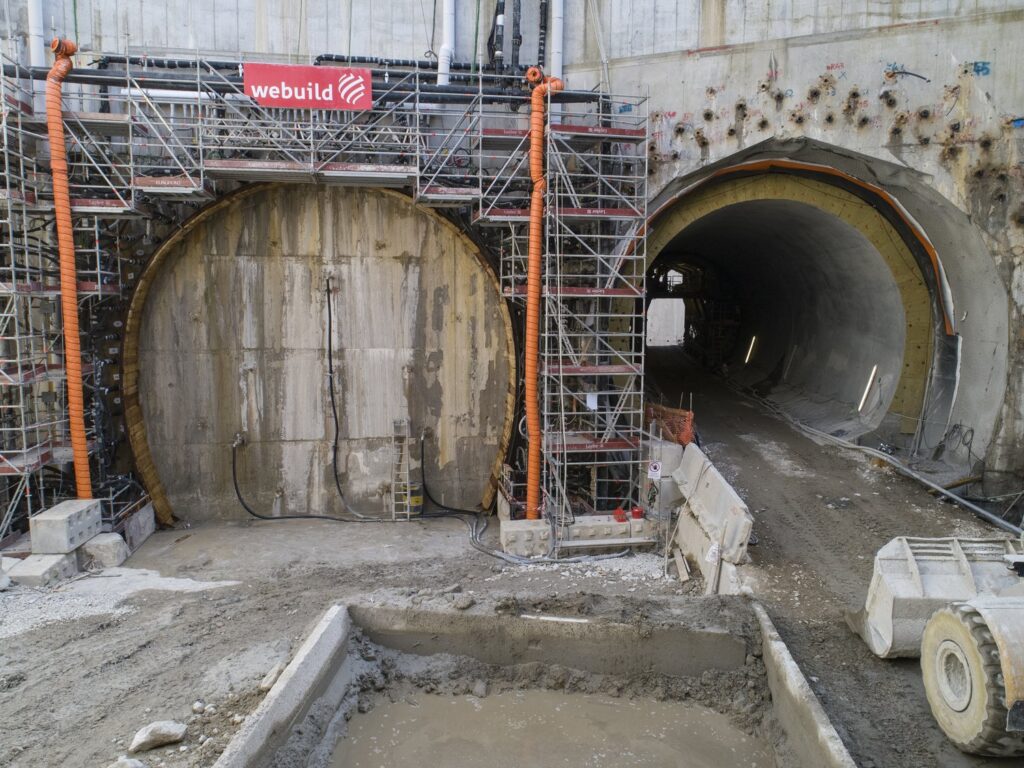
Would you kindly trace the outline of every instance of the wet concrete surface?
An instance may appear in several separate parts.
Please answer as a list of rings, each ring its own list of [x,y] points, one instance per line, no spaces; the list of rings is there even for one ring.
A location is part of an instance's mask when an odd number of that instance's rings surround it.
[[[947,741],[932,718],[926,702],[917,660],[879,661],[846,625],[842,613],[848,607],[862,604],[872,572],[874,553],[895,536],[1004,536],[951,504],[940,502],[915,483],[871,463],[860,453],[814,442],[756,402],[729,389],[723,381],[693,366],[675,349],[649,349],[647,373],[669,405],[676,406],[692,392],[696,424],[706,452],[747,503],[753,516],[757,545],[750,548],[755,589],[859,766],[941,766],[951,768],[1008,765],[1012,762],[963,755]]]
[[[717,768],[725,765],[746,768],[766,768],[775,764],[769,748],[734,727],[725,716],[701,707],[675,702],[613,699],[608,696],[527,690],[480,697],[473,696],[447,697],[420,695],[375,706],[369,713],[355,716],[348,724],[348,736],[339,742],[331,764],[332,768],[377,768],[383,766],[443,765],[447,768],[471,768],[485,763],[492,768],[587,766],[594,768],[642,767],[647,768]]]

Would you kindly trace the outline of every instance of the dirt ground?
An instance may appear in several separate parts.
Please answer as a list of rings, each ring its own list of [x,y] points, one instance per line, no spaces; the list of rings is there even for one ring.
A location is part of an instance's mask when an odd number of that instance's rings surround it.
[[[213,525],[195,529],[158,532],[125,564],[131,568],[80,580],[50,593],[20,588],[0,594],[0,765],[22,768],[66,767],[103,768],[125,752],[136,730],[157,719],[187,720],[197,699],[216,708],[190,724],[190,735],[201,725],[211,744],[209,760],[184,760],[177,747],[139,755],[150,765],[210,764],[237,727],[232,718],[254,707],[253,692],[274,663],[287,659],[328,605],[378,589],[393,588],[428,594],[459,584],[465,595],[519,595],[525,603],[537,597],[593,592],[627,596],[650,594],[683,596],[697,585],[683,588],[675,578],[661,578],[661,559],[653,555],[603,563],[527,568],[505,565],[469,547],[464,525],[456,519],[374,526],[299,521]],[[176,582],[137,577],[135,569],[151,569]],[[237,581],[198,591],[194,581]],[[98,588],[107,593],[101,600],[93,594]],[[188,739],[189,749],[204,749]],[[62,620],[42,624],[50,615]]]
[[[749,550],[755,566],[756,594],[765,605],[858,765],[882,767],[933,766],[952,768],[1019,765],[1019,761],[968,757],[951,746],[934,722],[926,703],[918,660],[878,660],[842,619],[845,608],[863,604],[877,549],[895,536],[1000,536],[1005,535],[956,506],[939,501],[920,486],[886,469],[877,468],[860,452],[819,445],[754,402],[732,392],[704,373],[676,368],[680,358],[670,352],[649,354],[649,369],[665,394],[677,398],[682,390],[693,391],[697,426],[709,457],[743,497],[755,518],[754,532],[760,542]]]
[[[698,587],[662,577],[660,559],[652,555],[600,564],[525,568],[505,565],[470,548],[461,522],[445,520],[376,526],[350,526],[312,521],[246,522],[158,532],[126,564],[130,569],[84,578],[49,593],[19,588],[0,594],[0,764],[14,768],[77,766],[103,768],[124,753],[135,731],[153,720],[191,718],[190,735],[202,731],[209,748],[189,739],[183,754],[178,746],[144,754],[147,765],[209,765],[254,701],[258,681],[278,662],[287,658],[328,604],[381,588],[431,592],[458,584],[466,595],[521,595],[524,599],[582,593],[636,596],[651,594],[684,599]],[[842,621],[843,609],[863,598],[877,547],[896,535],[993,535],[993,531],[892,473],[876,469],[854,453],[819,446],[753,404],[709,382],[690,378],[698,424],[710,455],[746,499],[754,515],[758,545],[752,549],[759,594],[858,763],[864,766],[1006,766],[1013,762],[965,757],[947,743],[927,712],[917,662],[878,661]],[[191,714],[196,700],[214,706],[214,713]]]

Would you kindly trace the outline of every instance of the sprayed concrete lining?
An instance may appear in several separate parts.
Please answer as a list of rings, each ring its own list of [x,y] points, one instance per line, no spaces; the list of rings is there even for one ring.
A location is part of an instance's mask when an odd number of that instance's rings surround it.
[[[653,696],[663,700],[686,700],[723,712],[752,735],[772,744],[777,766],[847,768],[855,765],[761,605],[739,598],[647,602],[641,613],[628,601],[591,597],[595,602],[574,599],[521,605],[512,598],[482,605],[467,611],[413,605],[396,597],[328,609],[282,675],[219,758],[214,767],[326,765],[352,714],[373,706],[372,698],[403,677],[427,694],[454,694],[475,688],[503,690],[544,687],[569,695],[586,691],[614,691],[614,696]]]
[[[697,265],[714,275],[714,300],[738,305],[739,313],[733,346],[726,358],[730,377],[742,385],[756,387],[798,417],[824,430],[854,436],[880,428],[888,413],[889,431],[913,435],[917,428],[933,354],[933,302],[920,266],[898,230],[873,207],[845,189],[815,179],[775,173],[730,178],[696,191],[657,220],[649,245],[651,261]],[[941,306],[936,319],[943,325]]]
[[[493,273],[473,243],[444,218],[394,192],[351,188],[277,185],[246,189],[200,213],[151,260],[132,304],[126,336],[126,392],[131,442],[140,469],[166,523],[170,511],[190,519],[240,514],[231,484],[230,445],[235,432],[245,432],[249,441],[239,456],[239,481],[248,500],[267,514],[337,513],[340,509],[331,468],[333,428],[327,373],[326,283],[332,280],[333,347],[340,426],[339,470],[347,500],[358,508],[377,512],[384,505],[391,476],[393,421],[408,418],[415,436],[426,429],[426,474],[433,494],[443,503],[464,508],[490,503],[512,424],[514,360],[510,318]]]
[[[921,451],[952,466],[970,467],[998,438],[1008,359],[1007,294],[980,232],[970,219],[935,191],[921,173],[835,147],[804,139],[764,141],[669,183],[655,199],[648,249],[649,262],[699,262],[724,271],[747,305],[737,348],[729,360],[730,376],[772,398],[792,415],[823,430],[853,436],[874,433],[878,439]],[[861,412],[857,410],[874,366],[878,366]],[[751,337],[759,337],[750,364],[744,363]],[[969,434],[968,444],[954,437],[957,431]]]

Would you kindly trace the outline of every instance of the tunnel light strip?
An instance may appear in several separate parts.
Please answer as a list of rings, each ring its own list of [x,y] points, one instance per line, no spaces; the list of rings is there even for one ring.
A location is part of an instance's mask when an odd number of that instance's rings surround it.
[[[873,367],[858,407],[858,412],[862,411],[876,375],[878,367],[876,363]]]
[[[746,357],[745,356],[744,364],[748,364],[752,356],[753,351],[756,340],[756,335],[752,336]]]

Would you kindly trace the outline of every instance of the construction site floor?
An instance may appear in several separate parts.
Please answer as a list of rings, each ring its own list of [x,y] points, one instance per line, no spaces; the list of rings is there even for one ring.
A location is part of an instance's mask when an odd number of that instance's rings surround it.
[[[700,585],[661,578],[660,557],[651,555],[597,564],[525,568],[503,564],[469,547],[465,526],[456,519],[375,526],[306,521],[222,523],[157,532],[121,569],[83,578],[52,592],[17,588],[0,594],[0,721],[5,725],[0,764],[20,768],[64,765],[102,768],[124,753],[135,731],[154,720],[187,718],[196,699],[217,703],[214,742],[222,745],[238,726],[233,716],[252,709],[252,693],[265,673],[293,652],[327,605],[379,589],[401,589],[410,595],[459,587],[466,594],[514,594],[526,601],[586,593],[632,596],[668,595],[687,600],[700,594]],[[817,445],[756,405],[725,389],[713,378],[679,370],[677,360],[651,354],[651,365],[663,391],[667,380],[680,383],[673,396],[694,390],[698,426],[711,457],[750,503],[759,542],[752,550],[757,590],[860,766],[973,766],[1010,764],[965,757],[947,743],[928,714],[916,661],[880,661],[846,628],[841,611],[866,591],[875,550],[894,535],[989,535],[994,533],[954,507],[939,502],[912,483],[873,466],[854,453]],[[149,766],[209,766],[215,754],[194,745],[189,751],[161,750],[143,755]]]
[[[676,349],[648,349],[647,372],[670,406],[687,405],[692,391],[696,425],[706,453],[749,505],[758,543],[749,550],[754,563],[755,592],[766,607],[859,766],[942,766],[948,768],[1007,765],[1015,761],[976,758],[959,752],[945,738],[927,709],[918,660],[879,660],[847,626],[842,615],[847,606],[863,605],[876,551],[895,536],[1005,536],[960,508],[938,500],[917,484],[871,462],[864,454],[815,442],[753,400],[731,390],[718,378],[690,364]]]

